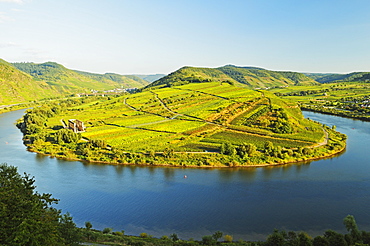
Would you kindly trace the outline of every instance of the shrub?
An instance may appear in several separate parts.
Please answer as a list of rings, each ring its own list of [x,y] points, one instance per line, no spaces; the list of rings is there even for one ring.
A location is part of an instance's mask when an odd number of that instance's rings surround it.
[[[104,233],[102,234],[111,234],[112,232],[112,228],[104,228],[102,232]]]
[[[232,242],[233,241],[233,237],[230,235],[225,235],[224,238],[225,241],[228,242]]]

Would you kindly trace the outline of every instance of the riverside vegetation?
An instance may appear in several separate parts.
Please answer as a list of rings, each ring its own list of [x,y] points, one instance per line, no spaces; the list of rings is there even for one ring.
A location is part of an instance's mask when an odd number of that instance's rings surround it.
[[[28,111],[17,124],[24,134],[24,139],[30,150],[61,158],[120,164],[165,165],[191,167],[223,167],[273,165],[327,157],[342,151],[345,147],[346,136],[335,131],[335,127],[324,126],[317,122],[304,118],[296,104],[279,98],[272,93],[247,89],[225,82],[203,82],[160,88],[148,88],[139,93],[110,97],[88,97],[76,98],[60,101],[53,101]],[[64,128],[61,122],[69,119],[78,119],[84,122],[87,128],[86,132],[76,133]]]
[[[360,231],[353,216],[349,215],[344,218],[343,222],[348,232],[347,234],[343,234],[330,230],[325,231],[322,236],[311,237],[306,232],[283,231],[274,230],[272,234],[268,235],[265,241],[254,242],[241,240],[235,241],[232,235],[224,235],[218,230],[211,235],[204,235],[201,240],[196,240],[192,239],[184,240],[180,239],[177,234],[165,235],[160,238],[156,238],[143,232],[138,236],[125,235],[124,231],[115,231],[111,228],[106,228],[101,231],[93,229],[93,225],[89,222],[85,222],[85,228],[78,228],[69,214],[62,214],[60,210],[55,209],[52,205],[59,201],[50,194],[40,194],[36,192],[35,179],[28,174],[20,175],[16,167],[10,166],[6,164],[0,164],[0,245],[7,245],[79,245],[83,242],[86,243],[110,245],[159,245],[163,246],[182,245],[234,245],[277,246],[294,245],[315,246],[328,245],[339,246],[362,245],[370,245],[370,232]]]
[[[269,90],[276,94],[276,95],[285,99],[294,101],[299,104],[302,109],[306,110],[352,118],[358,119],[366,121],[370,121],[370,83],[363,81],[355,82],[337,81],[335,82],[327,83],[314,86],[295,86],[284,88],[276,88]]]

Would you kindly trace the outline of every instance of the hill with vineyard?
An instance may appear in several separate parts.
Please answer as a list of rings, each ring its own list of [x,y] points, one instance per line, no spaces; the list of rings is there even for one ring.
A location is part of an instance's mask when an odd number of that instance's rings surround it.
[[[314,85],[319,83],[314,80],[301,73],[293,72],[272,71],[260,68],[250,67],[239,67],[231,65],[227,65],[219,68],[184,67],[148,85],[147,88],[155,87],[159,88],[164,87],[176,86],[191,83],[218,82],[245,86],[251,89],[257,89],[296,85]]]
[[[0,106],[27,102],[50,98],[64,97],[79,93],[91,93],[91,91],[100,92],[119,88],[123,89],[128,88],[139,88],[147,85],[152,77],[148,76],[148,81],[133,75],[121,75],[112,73],[98,74],[84,72],[71,70],[55,62],[48,62],[39,64],[31,63],[8,63],[0,58],[0,83],[1,87],[0,94]]]
[[[41,81],[36,83],[33,78],[28,74],[19,70],[11,64],[1,59],[0,60],[0,105],[17,103],[42,99],[42,98],[53,97],[57,95],[60,95],[59,92],[45,82]]]
[[[34,116],[26,115],[24,123],[19,124],[25,133],[26,142],[30,143],[30,149],[59,157],[111,163],[130,163],[151,165],[200,166],[237,166],[271,164],[291,162],[330,155],[343,149],[344,136],[311,120],[305,119],[296,104],[281,99],[269,92],[246,89],[227,83],[205,82],[148,90],[138,93],[113,97],[94,97],[70,99],[61,105],[53,103],[34,110]],[[77,119],[84,123],[86,130],[79,135],[71,136],[72,132],[63,128],[61,120],[65,122],[69,119]],[[27,119],[36,119],[42,117],[44,121],[36,121],[35,125]],[[36,122],[48,122],[41,125]],[[82,136],[83,140],[78,140]]]

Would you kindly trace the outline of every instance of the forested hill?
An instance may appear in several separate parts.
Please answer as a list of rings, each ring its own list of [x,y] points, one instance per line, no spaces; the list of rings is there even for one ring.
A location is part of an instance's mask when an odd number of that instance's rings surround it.
[[[54,96],[59,93],[53,88],[45,82],[35,82],[32,77],[28,74],[19,70],[11,64],[1,59],[0,60],[0,105],[4,105],[35,100]]]
[[[103,75],[70,70],[59,64],[54,62],[47,62],[42,64],[28,63],[13,63],[13,65],[22,71],[32,76],[36,81],[44,81],[48,84],[65,88],[74,92],[77,90],[81,91],[81,89],[86,90],[107,90],[122,87],[126,88],[141,87],[148,83],[147,82],[137,77],[114,74],[105,74]]]
[[[310,85],[319,84],[314,80],[301,73],[293,72],[288,72],[272,71],[260,68],[248,67],[239,67],[231,65],[227,65],[219,68],[184,67],[148,85],[147,88],[152,87],[168,87],[191,83],[214,82],[224,82],[234,84],[240,83],[247,86],[252,89],[293,85]]]
[[[140,88],[146,85],[150,82],[137,76],[131,75],[121,75],[112,73],[100,74],[96,74],[72,70],[67,68],[60,64],[53,62],[48,62],[40,64],[32,63],[10,63],[0,59],[0,105],[9,105],[48,98],[63,97],[77,93],[88,93],[92,90],[103,91],[119,88]]]
[[[365,82],[369,82],[370,80],[370,72],[352,72],[354,73],[344,74],[332,74],[312,73],[305,73],[307,76],[319,82],[320,83],[344,82],[356,81],[361,82],[359,81]]]
[[[103,82],[109,83],[109,81],[113,81],[119,83],[125,88],[137,88],[145,86],[146,85],[150,82],[146,80],[134,75],[123,75],[112,73],[98,74],[85,72],[74,70],[76,72],[80,74],[90,78],[98,81]]]

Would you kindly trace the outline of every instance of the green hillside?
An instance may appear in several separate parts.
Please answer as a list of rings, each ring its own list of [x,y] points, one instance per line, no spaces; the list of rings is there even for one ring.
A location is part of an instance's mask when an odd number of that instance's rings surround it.
[[[0,60],[0,105],[14,104],[29,101],[38,100],[43,98],[52,97],[59,95],[59,93],[55,90],[48,84],[42,81],[37,82],[29,75],[19,70],[11,64],[1,59]]]
[[[98,81],[90,77],[88,77],[82,74],[66,68],[58,63],[52,62],[47,62],[42,64],[28,63],[13,63],[13,65],[22,71],[30,75],[37,81],[43,81],[50,85],[54,86],[62,93],[69,93],[88,92],[91,90],[107,90],[116,88],[121,86],[120,84],[112,80],[108,80]]]
[[[291,85],[310,85],[317,84],[314,80],[308,77],[301,73],[294,72],[276,71],[272,71],[259,68],[241,67],[237,67],[232,65],[228,65],[218,69],[239,82],[245,84],[250,85],[252,88],[257,86],[261,88],[280,86]]]
[[[118,83],[124,88],[139,88],[149,84],[149,82],[137,76],[133,75],[123,75],[112,73],[98,74],[85,72],[74,70],[74,71],[91,79],[105,83],[111,83],[112,81]]]
[[[12,64],[0,59],[0,83],[1,87],[0,96],[0,105],[7,105],[49,98],[62,97],[77,93],[88,93],[92,90],[99,91],[104,91],[119,88],[141,88],[150,82],[133,75],[121,75],[112,73],[100,74],[96,74],[78,71],[74,71],[64,67],[64,66],[54,62],[48,62],[40,64],[30,63],[14,63]]]
[[[320,83],[325,83],[346,82],[370,82],[370,72],[352,72],[354,73],[344,74],[331,74],[311,73],[305,73],[307,76],[315,80]]]
[[[245,67],[239,67],[228,65],[223,67],[217,68],[184,67],[148,85],[147,88],[152,87],[165,87],[176,86],[191,83],[216,82],[224,82],[232,84],[241,84],[249,88],[254,89],[292,85],[311,85],[318,84],[317,82],[301,73],[291,72],[281,72],[266,70],[261,68]]]

